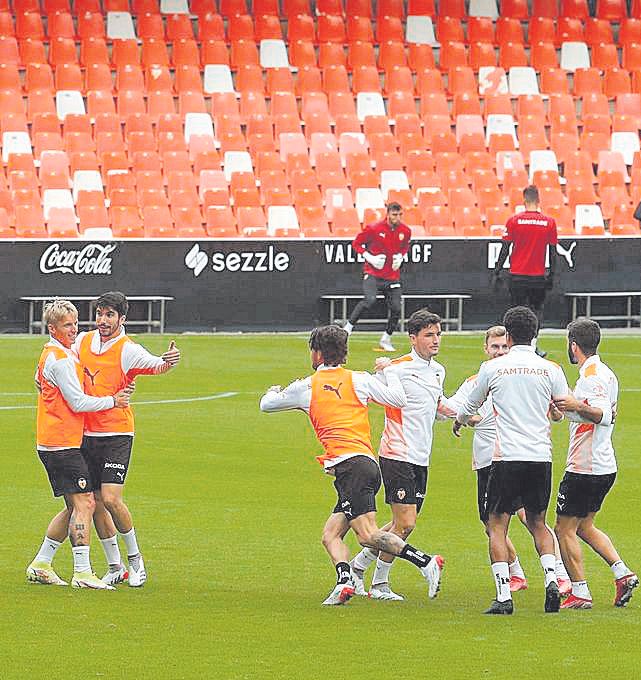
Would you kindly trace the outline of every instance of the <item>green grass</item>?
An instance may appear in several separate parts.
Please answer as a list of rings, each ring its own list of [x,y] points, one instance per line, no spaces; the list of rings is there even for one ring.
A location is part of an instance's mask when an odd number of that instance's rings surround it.
[[[485,538],[476,514],[475,477],[470,468],[470,431],[457,441],[446,424],[437,424],[428,498],[411,542],[447,557],[443,588],[437,600],[428,601],[424,584],[411,564],[397,562],[392,571],[392,586],[407,597],[404,604],[354,600],[342,608],[321,608],[320,603],[333,586],[334,572],[320,544],[320,530],[335,501],[333,486],[312,457],[320,450],[307,419],[300,413],[260,414],[257,401],[265,387],[310,373],[305,337],[295,336],[179,336],[184,361],[168,376],[138,379],[137,402],[193,398],[233,391],[238,395],[217,400],[137,405],[134,456],[126,491],[151,579],[142,590],[120,586],[115,594],[28,585],[23,572],[40,543],[49,519],[58,509],[34,450],[33,371],[43,339],[0,337],[4,371],[0,397],[0,430],[4,447],[0,465],[3,488],[0,562],[1,678],[219,678],[223,679],[302,678],[632,678],[636,677],[641,593],[623,610],[612,608],[613,584],[609,568],[586,551],[586,565],[595,605],[593,611],[544,616],[542,573],[529,536],[517,522],[511,531],[531,587],[515,596],[516,615],[489,620],[480,613],[494,596]],[[600,526],[607,531],[630,566],[640,568],[638,530],[641,472],[638,450],[641,428],[634,414],[638,411],[639,337],[605,336],[602,355],[619,376],[622,390],[615,439],[621,474],[600,516]],[[464,377],[476,371],[481,360],[481,336],[445,336],[439,360],[447,367],[446,393],[452,393]],[[373,366],[375,336],[362,333],[351,339],[350,367],[364,369]],[[553,427],[555,486],[563,471],[567,441],[567,424]],[[577,371],[567,364],[562,336],[545,336],[542,343],[563,366],[572,385]],[[55,559],[60,575],[70,577],[72,557],[67,543]],[[142,343],[159,354],[166,347],[168,338],[145,336]],[[91,551],[96,572],[105,569],[102,550],[96,540]],[[382,410],[370,409],[374,439],[381,433]],[[381,498],[379,505],[381,521],[390,515]]]

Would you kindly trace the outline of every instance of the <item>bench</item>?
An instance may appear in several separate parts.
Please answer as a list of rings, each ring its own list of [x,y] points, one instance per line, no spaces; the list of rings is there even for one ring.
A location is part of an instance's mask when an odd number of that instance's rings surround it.
[[[463,304],[465,300],[471,299],[471,295],[459,294],[402,294],[401,301],[400,331],[404,331],[406,322],[405,305],[405,300],[443,300],[445,304],[445,311],[442,317],[442,325],[447,331],[453,325],[458,331],[462,330],[463,318]],[[348,318],[348,300],[362,300],[365,296],[346,294],[321,295],[321,299],[329,301],[329,323],[345,323]],[[379,319],[361,318],[358,324],[369,323],[386,323],[387,319]],[[340,303],[340,316],[336,316],[336,302]],[[385,295],[379,294],[376,299],[384,299]],[[456,303],[453,311],[452,303]]]
[[[46,325],[43,320],[44,304],[56,298],[64,299],[74,302],[88,302],[87,309],[87,316],[83,318],[79,309],[78,326],[92,328],[95,324],[95,316],[94,312],[95,302],[99,296],[30,296],[20,297],[21,301],[28,303],[29,309],[28,332],[32,334],[37,333],[44,335],[47,331]],[[127,299],[130,304],[130,311],[136,303],[146,303],[146,319],[140,320],[131,320],[127,318],[126,327],[146,327],[146,332],[150,333],[157,328],[160,333],[164,333],[166,303],[175,299],[167,296],[128,296]]]
[[[585,316],[596,321],[625,321],[628,329],[632,327],[632,322],[638,323],[641,327],[641,307],[639,312],[633,315],[632,306],[633,299],[638,298],[641,306],[641,291],[615,291],[613,292],[572,292],[564,294],[572,300],[572,320],[574,320],[579,316],[578,312],[579,302],[584,300]],[[592,298],[607,299],[626,299],[626,314],[592,315]]]

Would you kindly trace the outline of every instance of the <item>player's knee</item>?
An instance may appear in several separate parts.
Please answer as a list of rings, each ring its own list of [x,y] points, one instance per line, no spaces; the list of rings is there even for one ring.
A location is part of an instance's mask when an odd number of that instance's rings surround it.
[[[92,493],[84,493],[82,494],[75,494],[73,501],[73,506],[74,512],[93,514],[95,507],[95,500]]]
[[[117,494],[105,493],[103,492],[102,498],[102,502],[105,508],[113,515],[115,511],[119,509],[122,504],[122,499]]]
[[[363,303],[364,302],[365,306],[368,310],[376,304],[376,295],[369,295],[365,296]]]
[[[395,300],[390,303],[390,314],[393,316],[400,317],[401,311],[401,305],[400,300],[398,301]]]

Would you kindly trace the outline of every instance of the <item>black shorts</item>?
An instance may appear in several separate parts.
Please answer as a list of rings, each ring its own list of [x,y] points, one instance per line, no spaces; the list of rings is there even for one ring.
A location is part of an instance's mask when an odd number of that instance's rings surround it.
[[[516,461],[499,461],[491,463],[487,488],[487,512],[499,514],[506,513],[513,514],[521,507],[532,513],[542,513],[548,508],[551,490],[552,462]]]
[[[124,484],[130,461],[133,439],[132,435],[112,435],[104,437],[83,437],[82,452],[87,461],[92,478],[98,490],[102,484]]]
[[[491,465],[487,466],[476,470],[477,474],[477,501],[479,516],[480,520],[484,523],[487,523],[488,518],[487,503],[487,489],[489,476]]]
[[[385,491],[385,503],[390,504],[399,504],[416,505],[417,513],[420,512],[426,494],[428,474],[428,467],[384,457],[378,457]]]
[[[70,448],[57,451],[38,451],[39,457],[45,468],[55,497],[70,494],[86,493],[94,490],[89,467],[79,448]]]
[[[616,473],[601,475],[579,474],[570,472],[566,472],[559,486],[556,511],[558,515],[584,518],[590,513],[600,511],[603,501],[615,482]]]
[[[332,512],[337,513],[343,513],[349,521],[369,512],[376,512],[375,498],[381,484],[381,475],[378,465],[373,459],[363,455],[358,455],[339,463],[332,468],[335,475],[334,485],[338,495],[338,501]]]

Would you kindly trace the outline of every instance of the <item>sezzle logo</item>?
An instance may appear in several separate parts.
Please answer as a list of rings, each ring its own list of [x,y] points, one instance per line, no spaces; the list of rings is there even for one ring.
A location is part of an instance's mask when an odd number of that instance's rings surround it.
[[[185,265],[193,271],[194,277],[198,277],[206,267],[209,260],[211,260],[211,269],[215,272],[235,272],[239,271],[246,272],[271,272],[275,271],[282,272],[288,270],[290,263],[290,255],[285,252],[277,252],[273,245],[269,245],[265,251],[249,251],[239,252],[231,251],[227,253],[215,251],[209,259],[208,254],[201,250],[199,244],[195,244],[185,255]]]
[[[60,244],[56,243],[48,247],[43,253],[40,259],[40,271],[44,274],[58,272],[70,274],[107,275],[112,274],[112,258],[108,256],[117,249],[115,245],[88,244],[78,250],[69,250],[61,249]]]
[[[105,469],[110,468],[112,468],[120,470],[124,470],[126,469],[124,465],[122,464],[109,462],[105,462],[104,467]]]

